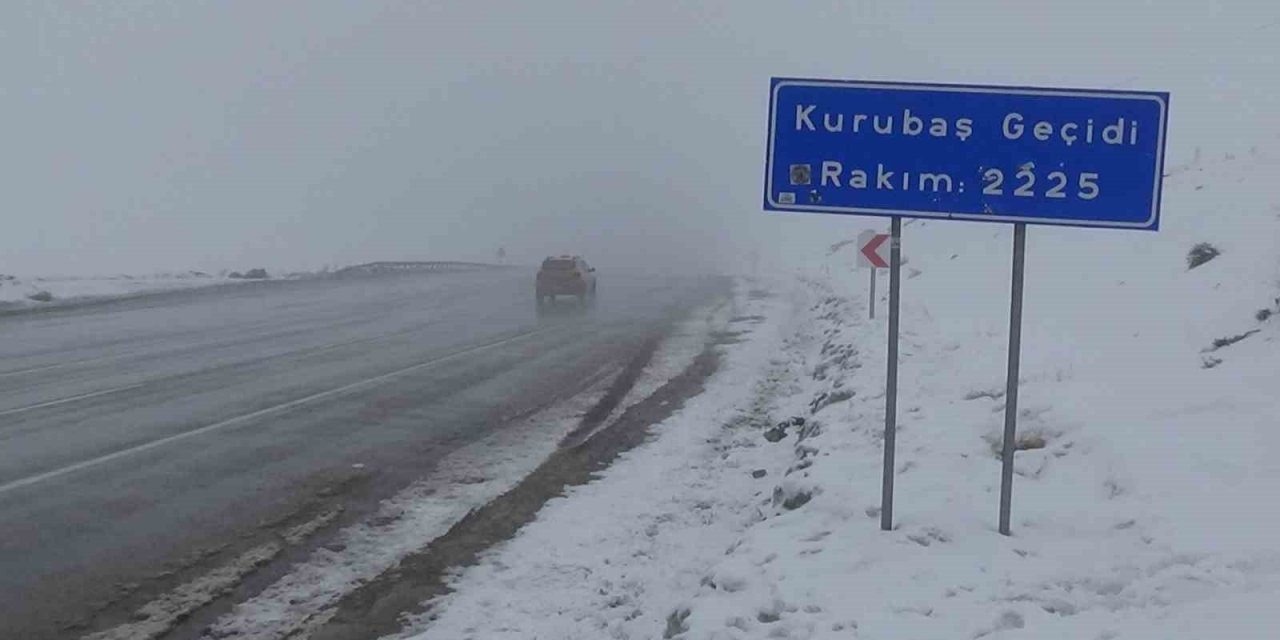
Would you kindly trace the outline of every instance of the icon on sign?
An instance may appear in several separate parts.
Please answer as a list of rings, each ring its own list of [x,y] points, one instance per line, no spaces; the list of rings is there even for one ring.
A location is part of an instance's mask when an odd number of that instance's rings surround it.
[[[807,164],[792,164],[790,167],[790,184],[793,186],[805,186],[811,184],[811,165]]]
[[[795,204],[796,200],[795,193],[793,192],[781,192],[778,194],[777,201],[781,204]]]

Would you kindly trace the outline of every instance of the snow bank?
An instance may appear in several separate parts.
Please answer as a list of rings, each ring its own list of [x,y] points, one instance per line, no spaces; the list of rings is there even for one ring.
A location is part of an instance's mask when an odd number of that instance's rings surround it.
[[[81,299],[125,296],[141,293],[190,288],[243,281],[199,272],[186,272],[174,274],[156,274],[141,276],[59,277],[22,277],[10,275],[0,275],[0,306],[29,306]]]
[[[655,430],[656,440],[624,457],[599,480],[549,505],[520,535],[456,578],[456,593],[437,602],[422,638],[1139,638],[1272,638],[1280,617],[1269,604],[1280,601],[1280,517],[1269,501],[1280,489],[1280,314],[1280,258],[1280,198],[1261,188],[1280,168],[1276,157],[1255,150],[1177,167],[1166,181],[1164,224],[1159,234],[1032,227],[1029,231],[1024,349],[1012,538],[996,534],[1011,232],[1002,225],[914,222],[906,227],[895,531],[879,531],[886,313],[867,321],[865,275],[852,273],[850,249],[809,261],[772,299],[740,292],[738,312],[750,330],[700,397]],[[1212,243],[1222,254],[1190,270],[1186,253],[1200,242]]]

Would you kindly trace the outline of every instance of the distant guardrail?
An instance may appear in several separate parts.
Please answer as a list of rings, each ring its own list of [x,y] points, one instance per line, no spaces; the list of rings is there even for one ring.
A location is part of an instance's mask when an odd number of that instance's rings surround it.
[[[376,275],[402,273],[458,272],[509,268],[509,266],[484,263],[453,261],[382,261],[350,266],[334,271],[335,275],[345,276],[356,275]]]

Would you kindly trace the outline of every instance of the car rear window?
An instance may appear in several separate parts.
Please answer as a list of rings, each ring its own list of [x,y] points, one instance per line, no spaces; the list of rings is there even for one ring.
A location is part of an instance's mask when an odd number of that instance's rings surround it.
[[[569,270],[574,268],[575,264],[573,260],[565,259],[549,259],[543,262],[543,269],[558,270]]]

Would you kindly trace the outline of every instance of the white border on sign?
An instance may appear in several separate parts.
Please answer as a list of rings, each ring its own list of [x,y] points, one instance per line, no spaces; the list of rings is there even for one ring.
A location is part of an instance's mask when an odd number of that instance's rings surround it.
[[[1159,210],[1166,128],[1167,104],[1162,96],[1153,94],[1060,89],[1009,88],[976,86],[844,81],[781,80],[772,90],[769,108],[769,134],[766,167],[766,200],[772,208],[782,211],[803,211],[942,219],[974,220],[988,222],[1024,222],[1070,226],[1149,229],[1156,223]],[[777,96],[781,89],[789,86],[851,88],[898,91],[917,91],[924,90],[941,92],[1044,96],[1064,96],[1090,98],[1106,98],[1155,101],[1160,107],[1159,135],[1156,149],[1151,211],[1146,222],[1118,222],[981,214],[936,212],[858,207],[836,207],[815,205],[779,204],[774,199],[773,176]]]

